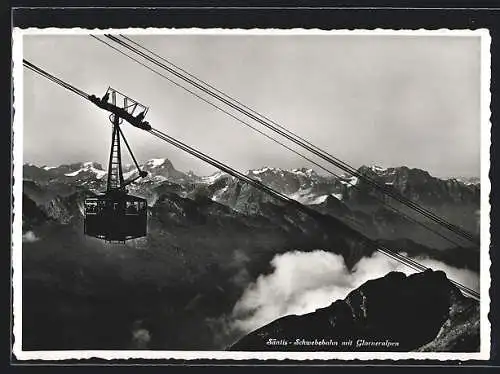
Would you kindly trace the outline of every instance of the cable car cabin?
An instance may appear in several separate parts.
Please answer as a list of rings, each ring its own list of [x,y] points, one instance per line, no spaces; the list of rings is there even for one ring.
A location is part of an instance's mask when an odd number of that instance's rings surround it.
[[[84,204],[85,208],[84,231],[85,235],[91,236],[111,242],[123,242],[127,240],[142,237],[147,235],[147,201],[144,199],[124,193],[119,195],[107,193],[96,197],[87,198]]]

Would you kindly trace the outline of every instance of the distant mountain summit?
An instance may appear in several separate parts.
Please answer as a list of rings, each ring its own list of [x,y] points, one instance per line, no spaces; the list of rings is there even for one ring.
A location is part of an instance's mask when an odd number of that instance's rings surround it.
[[[86,187],[101,188],[105,187],[107,172],[107,166],[105,169],[100,163],[92,162],[78,162],[80,163],[65,164],[58,166],[45,166],[40,167],[32,164],[24,164],[23,169],[23,179],[43,183],[64,183],[72,185],[77,184]],[[156,158],[147,161],[140,166],[142,170],[148,172],[148,176],[138,181],[137,183],[146,182],[182,181],[187,181],[191,178],[186,174],[176,170],[171,162],[165,158]],[[138,171],[135,165],[128,164],[123,166],[124,179],[127,180],[133,178],[138,175]]]
[[[479,183],[475,184],[467,183],[456,178],[448,179],[442,179],[432,176],[426,171],[414,168],[409,168],[405,166],[388,168],[373,167],[362,166],[357,170],[362,174],[367,176],[382,185],[394,189],[415,202],[431,205],[441,205],[447,203],[451,203],[465,201],[473,201],[479,197]],[[360,187],[368,189],[376,195],[376,191],[361,181]]]
[[[478,177],[458,177],[454,178],[450,178],[456,180],[467,185],[479,185],[480,183],[480,178]]]
[[[140,165],[141,170],[146,171],[148,176],[139,180],[138,183],[145,182],[181,181],[187,181],[191,178],[186,174],[175,169],[171,161],[165,158],[153,158]],[[138,175],[138,169],[133,165],[128,165],[126,173],[124,169],[124,176],[125,180],[131,179]]]

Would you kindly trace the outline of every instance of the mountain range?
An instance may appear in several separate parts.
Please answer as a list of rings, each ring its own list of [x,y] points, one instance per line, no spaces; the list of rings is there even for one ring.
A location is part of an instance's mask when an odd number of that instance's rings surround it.
[[[464,244],[457,238],[398,202],[390,199],[363,181],[353,176],[342,175],[338,177],[320,175],[313,170],[304,168],[288,170],[268,167],[249,171],[246,174],[285,195],[303,204],[313,206],[318,210],[338,218],[369,237],[376,239],[409,239],[424,245],[441,249]],[[478,178],[458,178],[442,179],[431,176],[428,172],[403,166],[389,168],[361,166],[358,172],[401,194],[441,217],[475,234],[479,233],[480,184]],[[172,163],[166,158],[157,158],[146,161],[140,169],[148,172],[148,177],[137,180],[129,186],[130,193],[147,199],[150,205],[164,192],[169,191],[188,198],[203,195],[207,198],[243,213],[258,213],[265,202],[275,202],[273,198],[225,173],[217,172],[208,176],[201,176],[176,170]],[[86,189],[94,192],[105,191],[107,174],[102,165],[94,162],[81,162],[57,167],[37,166],[26,163],[23,168],[24,180],[33,182],[50,190]],[[123,167],[125,181],[138,175],[137,168],[131,164]],[[446,241],[440,235],[430,234],[428,230],[414,223],[415,218],[442,235],[449,237],[453,241]]]

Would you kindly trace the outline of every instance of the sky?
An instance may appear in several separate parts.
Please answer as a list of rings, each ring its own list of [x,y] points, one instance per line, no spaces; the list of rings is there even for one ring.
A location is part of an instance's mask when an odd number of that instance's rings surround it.
[[[132,39],[214,86],[355,167],[365,164],[387,167],[404,165],[423,169],[438,177],[464,176],[471,177],[480,175],[480,38],[476,36],[331,35],[214,35],[129,35]],[[22,57],[86,92],[102,96],[109,85],[149,107],[146,119],[155,127],[242,171],[268,166],[286,168],[313,167],[310,163],[258,134],[164,79],[87,35],[24,35]],[[23,132],[24,162],[51,166],[80,161],[95,161],[107,165],[111,135],[108,113],[57,85],[24,68],[23,83],[24,124]],[[123,130],[139,162],[154,158],[169,158],[178,170],[204,175],[214,172],[214,168],[144,132],[131,126],[123,126]]]

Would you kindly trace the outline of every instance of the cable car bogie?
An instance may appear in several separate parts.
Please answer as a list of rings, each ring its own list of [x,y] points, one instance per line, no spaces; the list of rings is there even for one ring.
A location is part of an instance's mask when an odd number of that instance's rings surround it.
[[[112,111],[110,118],[113,125],[112,140],[108,170],[107,188],[106,192],[97,196],[87,198],[84,203],[84,234],[93,237],[105,240],[109,242],[124,242],[128,240],[147,236],[147,203],[145,199],[128,194],[126,187],[139,178],[147,177],[147,172],[141,170],[124,136],[119,127],[123,119],[133,124],[131,121],[136,121],[139,127],[144,125],[143,119],[148,109],[142,105],[113,89],[109,87],[102,100],[91,94],[90,100],[100,107]],[[121,148],[120,141],[122,137],[139,172],[138,176],[128,181],[124,181],[121,162]],[[120,108],[116,105],[117,96],[122,96],[124,105]],[[132,115],[137,108],[143,109],[137,117]],[[111,97],[111,103],[107,102]]]

